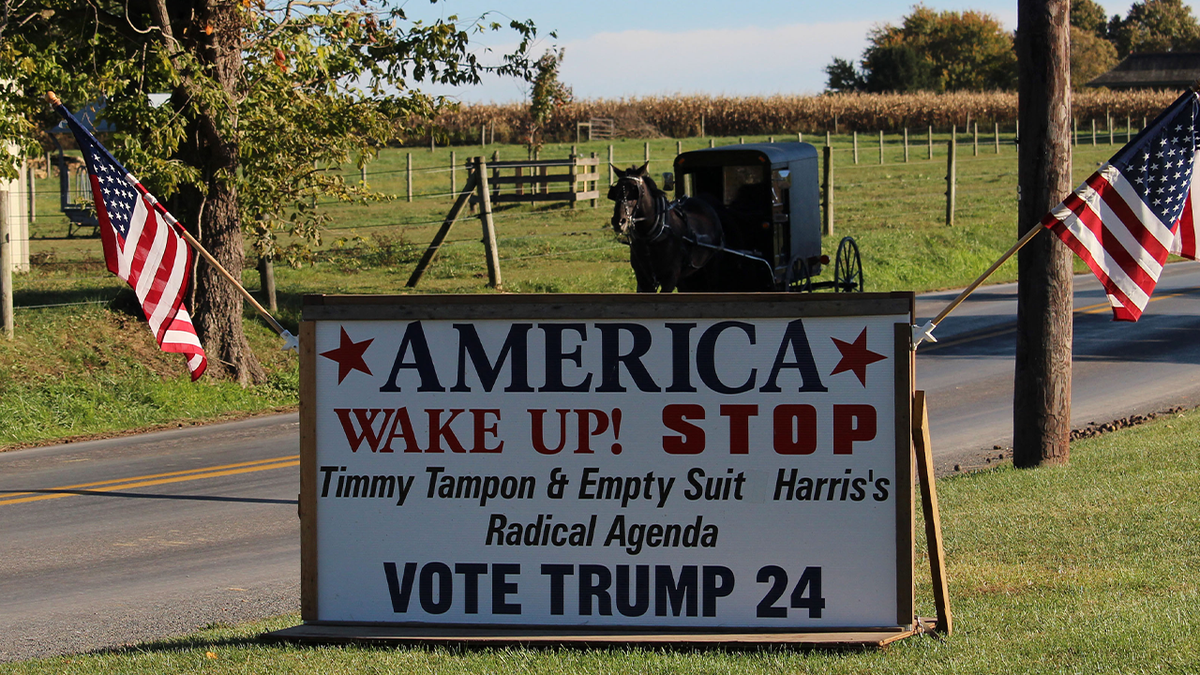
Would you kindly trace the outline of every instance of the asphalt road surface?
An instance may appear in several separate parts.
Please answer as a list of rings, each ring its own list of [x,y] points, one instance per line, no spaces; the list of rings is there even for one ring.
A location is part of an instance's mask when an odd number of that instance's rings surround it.
[[[295,507],[298,488],[298,421],[294,414],[130,437],[0,453],[0,661],[85,651],[186,633],[213,623],[234,623],[298,610],[299,602],[299,530]],[[1170,264],[1146,313],[1137,324],[1114,323],[1098,285],[1091,276],[1076,277],[1073,425],[1077,427],[1180,405],[1200,404],[1200,263]],[[940,472],[983,464],[1011,442],[1011,407],[1015,317],[1015,285],[984,287],[936,329],[937,344],[922,344],[917,357],[917,386],[929,393],[933,449]],[[923,294],[917,303],[920,323],[936,314],[956,293]]]

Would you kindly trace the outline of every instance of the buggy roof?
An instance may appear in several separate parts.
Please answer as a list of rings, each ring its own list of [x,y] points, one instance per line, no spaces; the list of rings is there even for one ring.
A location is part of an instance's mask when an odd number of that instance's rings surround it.
[[[814,160],[818,157],[816,148],[811,144],[799,142],[787,142],[783,143],[751,143],[700,149],[683,153],[676,158],[676,165],[705,166],[743,164],[755,161],[768,162],[773,166],[784,165],[797,160]]]

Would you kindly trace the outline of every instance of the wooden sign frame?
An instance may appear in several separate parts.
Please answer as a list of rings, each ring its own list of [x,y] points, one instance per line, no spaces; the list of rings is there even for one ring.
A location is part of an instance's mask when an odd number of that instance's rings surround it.
[[[764,644],[881,645],[935,627],[947,632],[950,627],[946,588],[923,396],[914,397],[911,331],[914,297],[911,293],[832,295],[770,293],[762,294],[398,296],[305,296],[301,327],[301,487],[299,508],[301,520],[301,614],[305,624],[270,634],[271,638],[286,640],[351,641],[365,640],[410,643],[470,642],[484,644],[595,644],[685,642],[728,644]],[[317,464],[316,366],[318,353],[316,344],[317,322],[475,320],[595,320],[846,317],[905,314],[908,321],[892,324],[892,374],[894,390],[896,585],[896,625],[864,628],[748,631],[710,628],[684,630],[658,627],[598,626],[381,624],[323,620],[318,605],[319,572],[317,523],[319,471]],[[938,613],[938,620],[918,619],[914,611],[914,480],[919,467]]]

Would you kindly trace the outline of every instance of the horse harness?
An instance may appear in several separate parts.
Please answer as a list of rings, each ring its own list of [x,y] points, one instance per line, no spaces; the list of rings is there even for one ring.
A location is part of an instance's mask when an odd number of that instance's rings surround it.
[[[652,244],[662,242],[672,235],[673,231],[669,226],[669,216],[672,211],[676,212],[681,223],[683,232],[689,232],[687,214],[683,208],[690,199],[686,194],[673,201],[668,202],[665,192],[654,195],[654,223],[650,233],[643,235],[632,229],[629,234],[631,240],[636,239]],[[641,193],[645,188],[643,178],[636,176],[625,176],[630,180],[635,181],[638,186],[638,198],[634,200],[621,199],[623,212],[631,202],[635,205],[622,214],[632,222],[650,220],[645,217],[633,218],[633,210],[640,201]],[[683,234],[679,237],[686,243],[719,250],[724,249],[723,240],[719,247]]]

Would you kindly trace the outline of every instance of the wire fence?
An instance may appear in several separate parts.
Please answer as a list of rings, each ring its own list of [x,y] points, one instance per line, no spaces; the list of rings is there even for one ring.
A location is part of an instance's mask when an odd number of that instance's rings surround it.
[[[354,245],[380,247],[388,237],[399,239],[401,264],[413,264],[445,220],[449,206],[467,184],[469,155],[509,162],[528,158],[524,147],[510,146],[497,150],[490,147],[438,153],[389,149],[365,169],[329,167],[323,169],[388,196],[383,202],[351,203],[321,198],[317,206],[333,214],[333,221],[320,228],[327,237],[347,238],[359,233],[364,241]],[[885,218],[934,223],[943,218],[950,178],[946,175],[950,130],[931,134],[924,129],[902,134],[845,134],[829,137],[833,176],[831,189],[838,233],[854,233]],[[608,227],[610,202],[600,199],[595,209],[566,210],[565,205],[508,204],[492,208],[501,262],[522,264],[546,258],[592,260],[599,254],[605,265],[627,265],[620,256],[608,256],[603,252],[621,250]],[[112,280],[95,268],[103,263],[100,241],[89,228],[71,227],[61,209],[58,177],[51,175],[33,180],[33,189],[9,191],[9,201],[24,204],[20,227],[14,228],[10,243],[27,251],[25,258],[15,261],[17,271],[54,276],[58,283],[87,287]],[[976,209],[985,204],[1002,211],[1016,205],[1016,129],[956,132],[956,192],[959,209]],[[599,156],[597,187],[610,185],[611,173],[603,165],[636,166],[646,163],[653,170],[671,170],[677,152],[719,146],[715,139],[663,139],[546,149],[544,157]],[[1076,137],[1077,167],[1091,168],[1092,161],[1105,158],[1138,129],[1098,128],[1093,136],[1089,123]],[[38,303],[16,306],[22,310],[103,304],[112,301],[45,302],[45,291],[37,291]],[[481,245],[481,237],[458,235],[441,244],[448,252]],[[359,254],[349,247],[343,251],[322,250],[315,260],[334,260]],[[456,232],[479,225],[466,220],[477,214],[463,213]],[[482,254],[459,253],[467,261],[483,266]],[[823,210],[829,176],[819,175]],[[721,140],[721,145],[773,139],[747,138]],[[804,139],[822,146],[827,137],[811,135]],[[516,186],[504,183],[499,190],[511,195]],[[777,140],[798,139],[780,135]]]

